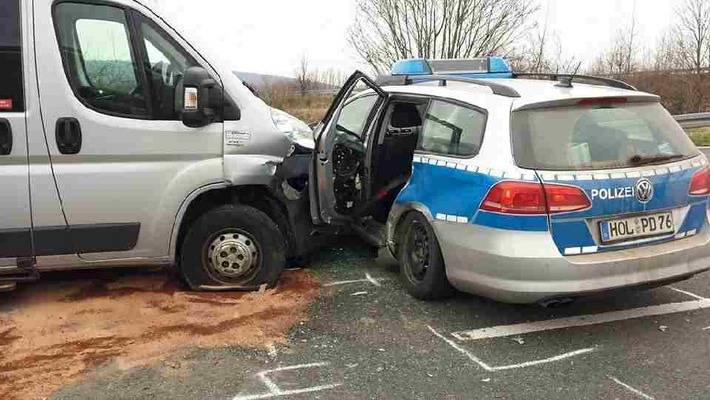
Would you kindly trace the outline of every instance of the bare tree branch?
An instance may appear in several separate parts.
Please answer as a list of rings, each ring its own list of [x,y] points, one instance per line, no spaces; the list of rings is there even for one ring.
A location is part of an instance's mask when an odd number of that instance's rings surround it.
[[[378,72],[386,71],[394,61],[405,58],[469,58],[509,52],[519,38],[534,26],[531,22],[531,16],[538,10],[538,6],[526,0],[358,0],[356,19],[349,32],[349,42],[361,58]]]

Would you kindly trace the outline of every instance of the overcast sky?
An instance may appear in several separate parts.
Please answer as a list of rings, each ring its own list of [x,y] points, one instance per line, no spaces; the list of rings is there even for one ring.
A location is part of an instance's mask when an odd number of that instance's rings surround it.
[[[350,71],[362,66],[347,42],[347,31],[355,16],[355,0],[152,0],[172,24],[185,33],[192,43],[199,46],[209,46],[227,52],[235,70],[289,76],[293,76],[302,54],[306,53],[312,65],[320,69],[335,68]],[[549,6],[548,28],[559,36],[566,56],[590,60],[610,44],[618,29],[628,25],[634,9],[634,0],[539,0],[542,10],[537,17],[541,23],[545,20],[545,11]],[[636,12],[641,39],[645,43],[652,44],[663,30],[673,23],[675,6],[681,0],[636,0]]]

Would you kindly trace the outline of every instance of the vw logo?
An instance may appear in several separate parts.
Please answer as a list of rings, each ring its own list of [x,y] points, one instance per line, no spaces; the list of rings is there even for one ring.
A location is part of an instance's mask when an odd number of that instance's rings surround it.
[[[638,201],[645,204],[651,201],[654,195],[654,187],[650,180],[644,178],[638,181],[635,186],[635,196]]]

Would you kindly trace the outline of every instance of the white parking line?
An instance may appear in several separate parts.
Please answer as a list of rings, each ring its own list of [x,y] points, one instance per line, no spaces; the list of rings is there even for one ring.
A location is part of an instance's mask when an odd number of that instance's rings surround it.
[[[455,338],[461,341],[469,341],[503,337],[545,331],[587,326],[638,318],[670,314],[710,308],[710,298],[700,300],[651,306],[633,309],[578,316],[520,324],[505,325],[451,333]]]
[[[681,293],[699,300],[704,300],[707,299],[703,297],[693,293],[683,290],[673,287],[669,287],[670,289],[679,293]]]
[[[304,364],[278,368],[259,372],[257,376],[268,389],[268,392],[260,394],[235,396],[233,400],[248,400],[265,399],[314,392],[331,389],[341,385],[340,383],[316,386],[306,388],[283,390],[270,378],[266,375],[273,373],[300,369],[322,367],[329,365],[329,363],[320,362],[318,363]]]
[[[380,283],[367,272],[366,271],[365,277],[366,275],[366,279],[372,283],[374,285],[378,287],[380,287],[382,286],[381,283]]]
[[[369,280],[367,279],[360,279],[356,280],[350,280],[334,282],[322,285],[325,287],[339,286],[342,285],[357,283],[369,282]]]
[[[385,281],[389,278],[376,278],[372,277],[369,273],[366,273],[364,279],[348,280],[334,282],[328,283],[323,285],[323,287],[327,287],[338,286],[357,283],[370,283],[378,287],[382,287],[381,281]]]
[[[647,400],[654,400],[654,397],[651,396],[644,393],[637,389],[636,389],[612,376],[608,377],[613,380],[616,383],[638,396]]]
[[[551,363],[559,361],[584,354],[590,353],[596,350],[596,348],[587,348],[563,354],[553,357],[545,359],[525,362],[521,363],[502,366],[491,366],[474,355],[464,348],[455,343],[451,340],[445,337],[430,326],[427,326],[430,331],[460,353],[464,355],[483,369],[489,372],[494,372],[522,368]]]

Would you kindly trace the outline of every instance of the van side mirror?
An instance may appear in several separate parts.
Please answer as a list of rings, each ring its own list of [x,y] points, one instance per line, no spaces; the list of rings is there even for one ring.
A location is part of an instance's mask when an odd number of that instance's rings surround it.
[[[208,72],[203,67],[190,67],[185,72],[183,79],[183,98],[184,98],[182,114],[182,120],[185,125],[192,128],[199,128],[210,124],[220,118],[219,113],[222,107],[222,92],[221,88],[215,80],[210,77]]]

